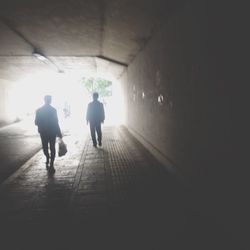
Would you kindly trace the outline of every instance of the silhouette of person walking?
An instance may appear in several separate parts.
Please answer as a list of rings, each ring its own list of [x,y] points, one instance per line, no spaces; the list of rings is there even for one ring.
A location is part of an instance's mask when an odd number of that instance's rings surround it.
[[[95,147],[97,146],[97,142],[98,139],[98,145],[101,146],[102,146],[102,136],[101,123],[103,123],[105,119],[105,117],[104,108],[102,103],[98,101],[99,94],[96,92],[94,93],[93,94],[93,101],[88,104],[87,112],[86,116],[87,124],[90,123],[90,130],[93,143],[93,146]],[[97,134],[97,139],[96,141],[96,132]]]
[[[56,137],[62,138],[62,134],[58,123],[58,118],[56,109],[51,106],[52,97],[50,95],[46,95],[44,98],[44,102],[45,104],[36,111],[35,123],[38,127],[38,131],[40,134],[41,139],[42,143],[43,152],[46,157],[46,169],[53,173],[55,172],[54,165],[55,156],[56,152],[55,145],[56,141]],[[48,145],[50,149],[50,153],[49,155]]]

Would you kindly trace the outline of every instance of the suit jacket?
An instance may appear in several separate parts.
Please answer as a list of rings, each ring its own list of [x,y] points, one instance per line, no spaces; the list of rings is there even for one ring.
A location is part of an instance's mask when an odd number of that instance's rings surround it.
[[[52,136],[56,136],[60,137],[62,136],[58,122],[57,112],[56,109],[49,105],[44,105],[36,111],[35,123],[38,127],[38,130],[41,135]]]
[[[88,104],[86,119],[88,121],[91,123],[100,123],[104,121],[105,120],[105,116],[103,104],[101,102],[97,101],[92,101],[92,102]]]

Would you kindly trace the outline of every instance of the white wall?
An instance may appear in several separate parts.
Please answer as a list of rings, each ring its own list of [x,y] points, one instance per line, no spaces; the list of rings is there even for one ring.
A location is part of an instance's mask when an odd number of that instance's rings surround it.
[[[14,82],[9,81],[2,79],[0,79],[0,125],[2,125],[13,122],[16,118],[15,115],[11,114],[8,109],[8,105],[10,102],[14,102],[14,100],[12,100],[11,90],[13,85],[14,85]]]

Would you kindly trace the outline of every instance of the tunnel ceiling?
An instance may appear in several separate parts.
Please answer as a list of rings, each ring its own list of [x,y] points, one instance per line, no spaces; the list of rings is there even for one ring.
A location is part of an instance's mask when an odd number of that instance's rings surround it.
[[[14,80],[30,73],[55,70],[68,71],[96,72],[101,74],[108,72],[116,78],[120,76],[126,66],[129,64],[150,38],[159,25],[161,18],[167,14],[171,6],[170,2],[166,4],[167,1],[159,0],[20,0],[1,0],[0,17],[0,78]],[[35,49],[46,56],[50,61],[42,62],[32,55]]]

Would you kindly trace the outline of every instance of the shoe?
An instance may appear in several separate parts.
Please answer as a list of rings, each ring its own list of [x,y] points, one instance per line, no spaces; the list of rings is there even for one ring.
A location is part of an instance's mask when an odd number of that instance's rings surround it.
[[[51,173],[55,173],[56,170],[55,169],[53,166],[50,166],[49,171]]]
[[[94,147],[97,147],[97,144],[93,144]]]
[[[55,173],[55,170],[54,165],[51,161],[49,171],[51,173]]]
[[[102,142],[100,142],[97,144],[101,147],[102,146]]]

